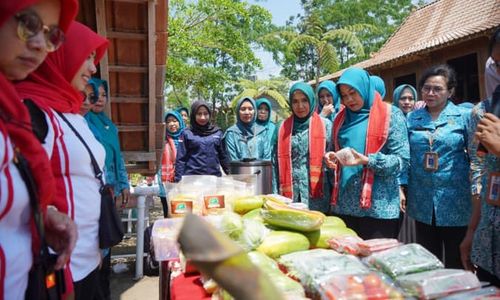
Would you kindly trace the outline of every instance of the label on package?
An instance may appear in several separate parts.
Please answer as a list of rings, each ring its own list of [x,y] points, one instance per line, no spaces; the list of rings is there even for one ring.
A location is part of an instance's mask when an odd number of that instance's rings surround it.
[[[225,208],[225,204],[224,195],[211,195],[207,196],[204,196],[204,201],[205,207],[207,210],[214,209],[220,209]]]
[[[172,215],[184,215],[188,213],[191,213],[193,209],[193,202],[191,201],[186,201],[174,200],[172,201],[171,202],[171,209]]]

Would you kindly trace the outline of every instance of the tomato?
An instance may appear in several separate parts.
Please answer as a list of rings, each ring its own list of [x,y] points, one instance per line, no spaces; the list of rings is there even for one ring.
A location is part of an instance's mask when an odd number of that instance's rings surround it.
[[[366,288],[381,287],[382,283],[380,277],[375,274],[369,274],[365,276],[363,280],[363,283]]]
[[[389,299],[388,295],[387,294],[384,289],[380,288],[368,288],[365,290],[367,297],[367,299],[370,300],[382,300]]]

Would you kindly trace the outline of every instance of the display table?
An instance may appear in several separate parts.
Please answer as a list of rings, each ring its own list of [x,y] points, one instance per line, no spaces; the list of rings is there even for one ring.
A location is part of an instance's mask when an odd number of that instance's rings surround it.
[[[200,280],[200,274],[189,275],[183,274],[179,266],[178,262],[174,261],[170,262],[165,261],[160,263],[160,276],[159,280],[160,282],[159,286],[160,290],[160,300],[194,300],[211,299],[211,295],[207,294],[204,289]]]

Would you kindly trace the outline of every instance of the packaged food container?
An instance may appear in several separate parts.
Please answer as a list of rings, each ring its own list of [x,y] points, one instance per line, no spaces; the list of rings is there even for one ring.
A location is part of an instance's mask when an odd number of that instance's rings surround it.
[[[329,240],[328,242],[331,248],[336,251],[340,253],[344,253],[354,255],[358,255],[360,251],[358,244],[358,243],[363,241],[362,239],[356,236],[344,236],[340,237],[336,237]]]
[[[363,274],[341,274],[332,276],[326,281],[320,284],[319,291],[321,299],[330,300],[372,299],[391,299],[395,300],[404,299],[403,293],[399,290],[386,278],[374,272]]]
[[[418,244],[407,244],[398,247],[378,252],[375,253],[367,258],[367,262],[371,265],[394,278],[403,275],[444,268],[443,264],[431,253],[422,246]]]
[[[183,220],[178,218],[172,218],[168,219],[160,219],[156,221],[153,226],[152,232],[153,246],[154,244],[155,259],[158,261],[166,261],[179,258],[179,247],[177,241],[177,237],[180,229],[182,225]]]
[[[345,165],[351,163],[355,160],[355,158],[350,147],[346,147],[334,153],[335,156],[340,163],[340,164]]]
[[[438,269],[440,270],[435,270],[417,273],[398,277],[397,282],[401,288],[403,288],[405,292],[420,299],[433,299],[462,291],[464,291],[481,288],[481,285],[478,279],[472,272],[458,269]]]

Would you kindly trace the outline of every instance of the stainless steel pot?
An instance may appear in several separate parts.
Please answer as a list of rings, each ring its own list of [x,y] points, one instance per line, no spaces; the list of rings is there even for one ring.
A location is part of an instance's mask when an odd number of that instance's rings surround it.
[[[257,175],[256,185],[256,194],[268,194],[272,193],[272,161],[249,159],[245,159],[240,161],[232,161],[230,164],[230,170],[231,174],[252,174]]]

